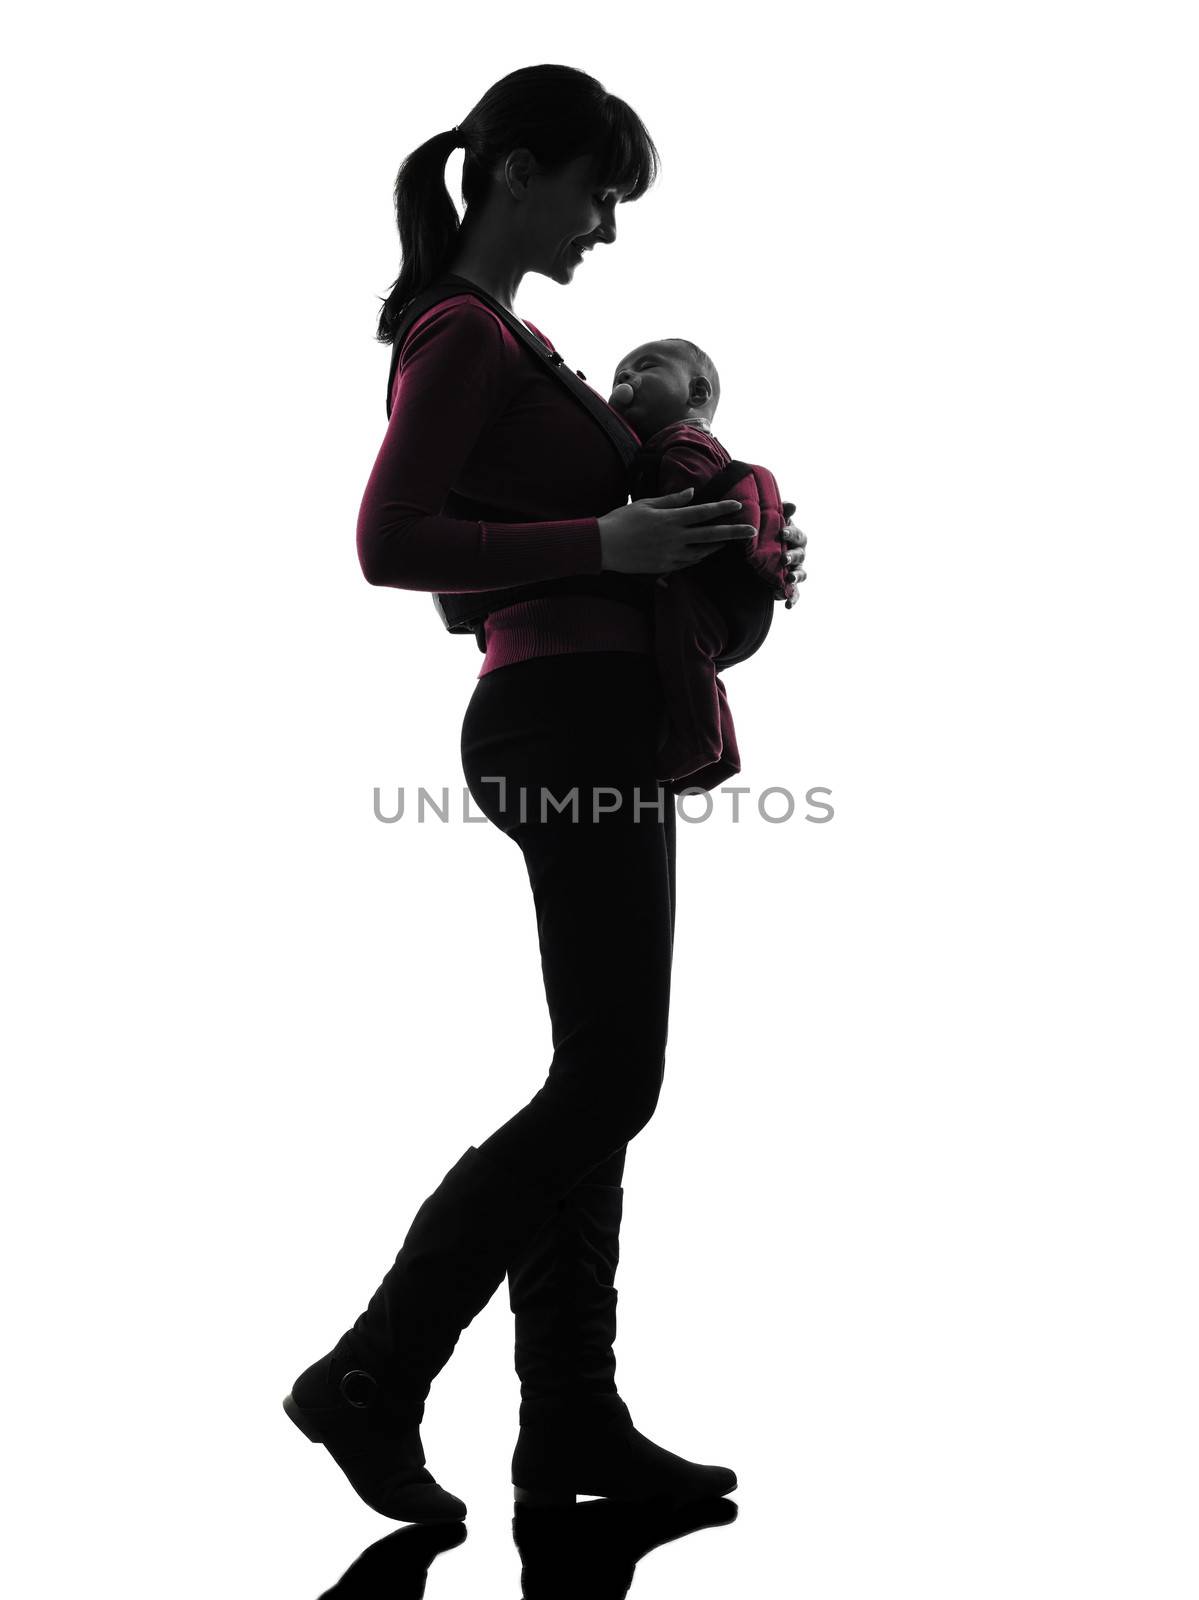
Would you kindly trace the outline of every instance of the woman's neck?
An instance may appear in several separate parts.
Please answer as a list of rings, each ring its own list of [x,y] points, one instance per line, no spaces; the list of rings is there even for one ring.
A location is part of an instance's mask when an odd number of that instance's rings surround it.
[[[513,305],[514,295],[512,288],[499,282],[494,276],[481,271],[470,264],[454,261],[447,269],[450,273],[479,287],[496,300],[510,313],[515,314]]]
[[[526,269],[519,259],[510,233],[494,230],[485,218],[480,218],[479,223],[470,229],[464,222],[446,270],[481,287],[510,312],[514,312],[514,299]]]

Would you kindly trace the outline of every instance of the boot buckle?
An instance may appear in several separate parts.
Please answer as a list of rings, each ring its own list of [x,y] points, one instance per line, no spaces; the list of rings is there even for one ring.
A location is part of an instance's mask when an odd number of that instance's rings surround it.
[[[373,1375],[364,1369],[351,1369],[342,1376],[338,1386],[340,1394],[347,1404],[356,1409],[368,1409],[378,1402],[379,1386]]]

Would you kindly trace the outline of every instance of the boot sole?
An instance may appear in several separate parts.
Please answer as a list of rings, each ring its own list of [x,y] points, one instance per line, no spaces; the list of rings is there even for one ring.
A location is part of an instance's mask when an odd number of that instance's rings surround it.
[[[721,1498],[736,1491],[738,1486],[735,1482],[726,1489],[695,1492],[676,1490],[661,1490],[645,1496],[608,1494],[601,1497],[625,1504],[667,1504],[679,1506]],[[587,1493],[591,1491],[572,1491],[564,1489],[532,1489],[514,1485],[513,1495],[515,1504],[531,1509],[562,1509],[575,1506],[579,1493]]]
[[[514,1486],[514,1503],[533,1509],[554,1509],[574,1507],[577,1498],[575,1492],[564,1490],[546,1490],[530,1489]]]

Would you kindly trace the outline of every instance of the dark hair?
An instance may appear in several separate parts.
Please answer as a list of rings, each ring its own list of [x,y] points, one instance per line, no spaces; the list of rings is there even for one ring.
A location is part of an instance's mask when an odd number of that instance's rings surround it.
[[[712,386],[711,410],[714,414],[720,400],[720,383],[718,371],[710,356],[692,341],[681,338],[671,338],[661,342],[681,348],[689,361],[701,374],[707,377]]]
[[[660,157],[641,119],[624,101],[608,93],[596,79],[572,67],[548,64],[517,69],[491,86],[461,122],[459,132],[446,130],[413,150],[402,163],[393,188],[403,264],[379,314],[376,339],[389,345],[405,305],[440,275],[453,250],[461,224],[445,183],[445,164],[451,150],[466,142],[461,191],[465,208],[484,202],[494,165],[518,147],[528,148],[547,171],[555,172],[588,152],[594,155],[598,188],[630,188],[627,200],[639,199],[657,178]]]

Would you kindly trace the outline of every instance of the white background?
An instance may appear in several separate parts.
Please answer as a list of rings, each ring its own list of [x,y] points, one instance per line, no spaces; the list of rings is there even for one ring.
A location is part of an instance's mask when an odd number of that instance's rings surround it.
[[[371,335],[399,263],[390,191],[400,160],[515,67],[553,60],[585,68],[640,111],[663,155],[663,177],[565,288],[532,276],[516,303],[604,393],[616,357],[649,337],[693,337],[722,372],[721,440],[773,469],[809,537],[808,581],[757,657],[727,677],[750,791],[784,784],[801,799],[792,821],[680,823],[676,970],[666,1088],[628,1159],[621,1287],[620,1383],[641,1428],[672,1449],[738,1470],[740,1519],[647,1556],[637,1595],[1179,1597],[1197,1590],[1193,745],[1196,560],[1195,64],[1183,5],[917,4],[542,7],[57,6],[12,23],[5,72],[5,575],[7,1011],[5,1469],[11,1593],[313,1597],[388,1528],[283,1418],[281,1395],[363,1307],[426,1192],[542,1082],[550,1054],[531,903],[519,853],[489,825],[374,821],[372,787],[461,791],[458,734],[480,659],[472,640],[445,635],[426,595],[367,586],[353,550],[357,507],[383,433],[387,351]],[[508,1471],[517,1411],[505,1294],[473,1323],[428,1403],[429,1464],[471,1507],[468,1541],[432,1569],[430,1597],[518,1593]],[[804,823],[803,790],[830,787],[835,819]]]

